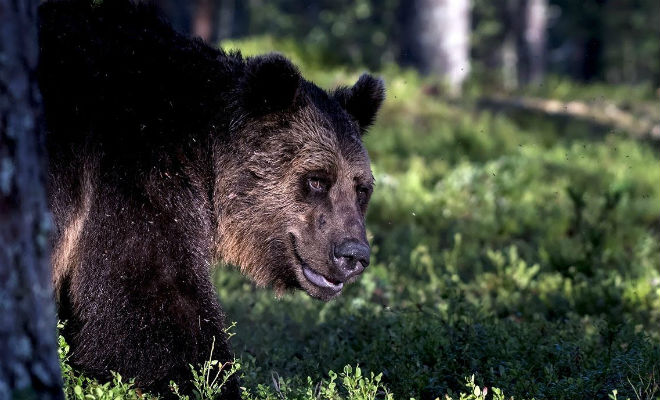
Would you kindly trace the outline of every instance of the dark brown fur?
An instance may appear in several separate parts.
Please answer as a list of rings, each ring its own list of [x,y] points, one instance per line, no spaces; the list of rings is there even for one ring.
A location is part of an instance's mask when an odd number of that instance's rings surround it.
[[[360,138],[372,121],[384,97],[382,82],[365,74],[354,86],[328,93],[301,78],[296,68],[279,54],[245,59],[238,54],[227,54],[176,34],[147,7],[116,1],[95,5],[87,0],[47,3],[40,7],[42,59],[39,73],[48,126],[48,148],[51,156],[49,194],[57,230],[54,240],[53,275],[61,318],[68,320],[64,333],[72,348],[72,364],[95,376],[106,377],[112,369],[137,380],[138,386],[166,394],[170,378],[187,388],[190,364],[198,364],[208,357],[213,339],[217,340],[215,358],[225,361],[233,358],[223,331],[224,317],[210,279],[211,265],[219,259],[236,265],[258,285],[272,287],[279,292],[297,288],[326,301],[340,293],[342,283],[351,281],[369,262],[365,257],[349,275],[337,268],[336,247],[348,240],[366,245],[364,217],[373,183],[368,157]],[[335,290],[314,284],[302,270],[311,271]],[[233,379],[225,393],[227,398],[238,397],[238,383]]]
[[[373,183],[368,156],[357,136],[348,136],[341,139],[335,134],[332,126],[312,104],[295,112],[290,122],[279,128],[276,122],[261,122],[262,132],[243,133],[241,140],[225,153],[228,157],[223,163],[228,169],[227,174],[219,178],[216,195],[222,209],[227,211],[218,219],[219,257],[240,266],[242,271],[261,286],[271,286],[280,292],[293,287],[301,287],[316,297],[327,299],[302,277],[293,246],[291,234],[295,239],[302,258],[324,276],[332,276],[329,255],[331,244],[349,236],[366,242],[364,220],[365,205],[358,205],[355,187],[360,184],[371,190]],[[304,198],[301,179],[313,172],[327,173],[332,185],[327,198],[311,202]],[[251,145],[254,134],[266,139],[256,151]],[[236,154],[245,159],[240,165],[232,161]]]

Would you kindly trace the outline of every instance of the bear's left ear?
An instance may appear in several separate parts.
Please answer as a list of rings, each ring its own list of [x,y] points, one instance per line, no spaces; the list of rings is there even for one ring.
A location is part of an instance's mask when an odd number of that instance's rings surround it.
[[[292,106],[296,99],[302,79],[298,69],[285,57],[276,53],[272,53],[247,59],[246,69],[241,82],[241,91],[246,109],[251,113],[260,114],[283,110]]]
[[[385,98],[385,89],[383,79],[376,78],[368,74],[363,74],[352,87],[338,88],[332,95],[348,113],[355,119],[359,126],[361,136],[373,123],[377,113]]]

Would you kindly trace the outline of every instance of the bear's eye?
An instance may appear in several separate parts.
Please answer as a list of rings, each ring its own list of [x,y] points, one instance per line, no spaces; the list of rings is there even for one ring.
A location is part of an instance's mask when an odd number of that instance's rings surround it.
[[[308,184],[310,188],[313,192],[322,193],[324,193],[328,191],[329,186],[328,181],[322,178],[318,177],[309,177],[308,180]]]
[[[356,190],[357,196],[357,200],[359,204],[363,205],[367,203],[369,199],[370,195],[370,191],[368,187],[364,186],[357,186],[355,190]]]

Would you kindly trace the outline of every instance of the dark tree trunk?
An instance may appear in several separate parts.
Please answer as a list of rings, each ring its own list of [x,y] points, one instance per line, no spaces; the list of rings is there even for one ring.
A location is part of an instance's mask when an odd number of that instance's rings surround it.
[[[234,25],[236,4],[235,0],[219,0],[217,6],[217,22],[216,39],[218,41],[231,38],[233,35],[233,29]]]
[[[236,38],[244,36],[249,33],[249,2],[241,0],[215,0],[215,27],[216,25],[215,36],[211,39],[214,41],[220,41],[232,38]],[[316,1],[311,1],[309,6],[313,3]]]
[[[583,21],[584,26],[589,27],[585,31],[586,35],[581,44],[581,69],[580,73],[582,80],[587,81],[601,80],[604,79],[604,42],[606,35],[604,24],[606,7],[607,0],[594,0],[586,3],[585,6],[588,6],[591,12],[585,14]]]
[[[194,7],[196,6],[196,2],[184,2],[177,0],[159,0],[157,3],[159,8],[167,18],[174,28],[179,32],[186,35],[190,35],[192,31],[192,24],[193,20],[192,16]]]
[[[592,81],[603,78],[603,49],[602,36],[600,32],[600,22],[598,27],[593,30],[599,34],[592,34],[584,41],[581,54],[582,58],[581,77],[584,81]]]
[[[245,36],[249,34],[250,30],[250,15],[249,2],[246,1],[236,0],[235,5],[233,16],[232,27],[232,33],[231,37],[236,38]]]
[[[60,370],[56,350],[55,317],[50,277],[48,236],[51,224],[46,202],[45,181],[46,156],[44,148],[44,136],[41,127],[41,111],[40,96],[35,75],[38,57],[36,9],[38,1],[0,0],[0,399],[24,398],[29,399],[63,399]]]

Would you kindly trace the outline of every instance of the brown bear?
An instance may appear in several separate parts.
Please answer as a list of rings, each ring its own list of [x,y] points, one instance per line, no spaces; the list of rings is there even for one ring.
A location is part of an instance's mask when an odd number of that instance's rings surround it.
[[[49,200],[56,227],[53,239],[53,279],[60,318],[67,321],[63,334],[71,346],[71,364],[92,376],[106,378],[111,370],[135,379],[138,387],[168,396],[170,379],[185,387],[190,378],[189,364],[198,365],[207,357],[215,339],[215,357],[225,362],[233,358],[223,330],[224,316],[210,277],[212,267],[219,259],[236,265],[259,286],[268,286],[279,292],[298,288],[325,302],[340,294],[344,285],[352,281],[369,265],[369,248],[365,232],[365,214],[373,186],[370,161],[360,138],[372,123],[384,97],[383,82],[365,73],[354,85],[326,92],[304,78],[285,57],[275,54],[246,58],[237,53],[227,53],[176,33],[150,6],[123,1],[66,0],[45,3],[39,8],[41,59],[38,73],[44,102],[49,158]],[[225,390],[225,398],[239,398],[238,383],[234,378]]]

